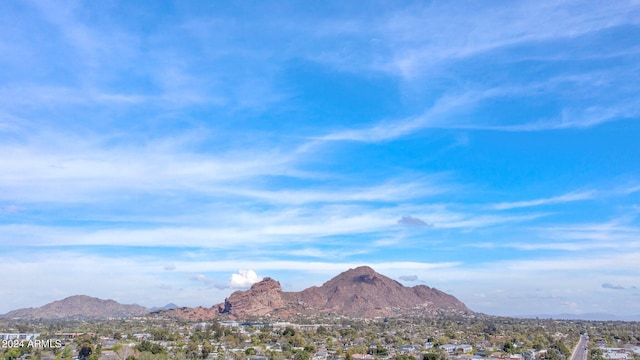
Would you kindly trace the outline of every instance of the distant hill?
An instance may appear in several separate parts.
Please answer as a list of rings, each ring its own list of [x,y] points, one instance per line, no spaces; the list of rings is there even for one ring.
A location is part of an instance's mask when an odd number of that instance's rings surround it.
[[[545,314],[531,315],[515,316],[518,318],[533,318],[546,319],[569,320],[599,321],[640,321],[640,315],[632,315],[622,316],[614,315],[606,313],[584,313],[582,314]]]
[[[314,286],[299,292],[283,292],[279,282],[270,278],[266,278],[255,284],[248,290],[234,292],[222,303],[209,308],[183,308],[166,311],[166,315],[194,320],[201,319],[208,319],[220,316],[238,319],[267,315],[285,318],[297,313],[308,314],[333,314],[354,317],[365,317],[390,316],[400,314],[412,314],[426,316],[433,316],[441,314],[474,314],[463,303],[454,297],[439,290],[422,285],[407,288],[398,282],[376,272],[371,267],[362,266],[342,273],[318,287]]]
[[[77,295],[53,302],[37,308],[25,308],[12,311],[0,316],[3,319],[20,319],[27,320],[50,319],[91,319],[122,318],[145,315],[150,311],[146,308],[138,305],[123,305],[113,300],[104,300],[83,295]]]
[[[170,303],[166,305],[161,307],[153,307],[149,309],[151,312],[163,310],[170,310],[178,308],[178,306],[177,305],[173,303]]]

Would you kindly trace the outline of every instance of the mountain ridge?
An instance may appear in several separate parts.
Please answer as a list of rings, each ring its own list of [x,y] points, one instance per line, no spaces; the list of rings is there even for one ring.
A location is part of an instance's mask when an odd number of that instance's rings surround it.
[[[296,314],[312,315],[317,314],[328,314],[368,318],[407,314],[433,316],[440,314],[475,314],[466,305],[456,298],[437,289],[422,285],[406,287],[397,281],[380,274],[368,266],[361,266],[343,272],[319,286],[313,286],[297,292],[283,291],[279,281],[267,277],[256,283],[246,290],[238,290],[229,295],[224,302],[216,304],[209,308],[200,306],[192,308],[180,307],[170,303],[161,308],[148,308],[138,305],[124,305],[110,299],[105,300],[85,295],[75,295],[35,308],[26,308],[14,310],[0,316],[0,319],[18,319],[34,320],[126,318],[151,314],[194,320],[231,319],[242,319],[267,316],[286,318]]]
[[[93,318],[97,319],[106,318],[123,318],[146,315],[150,310],[140,305],[133,304],[129,305],[125,304],[124,305],[110,299],[105,300],[85,295],[75,295],[49,303],[40,307],[34,308],[33,307],[14,310],[0,316],[1,319],[26,319],[30,320],[47,319],[80,319]]]
[[[194,320],[221,317],[232,319],[245,319],[251,317],[271,316],[285,319],[295,314],[331,314],[355,317],[378,317],[407,314],[434,316],[441,314],[473,314],[474,312],[458,299],[437,289],[422,285],[406,287],[397,281],[380,274],[368,266],[361,266],[346,271],[329,280],[320,286],[313,286],[298,292],[285,292],[278,281],[268,277],[254,284],[247,290],[237,290],[222,302],[207,309],[201,307],[196,309],[183,308],[160,312],[168,316]]]

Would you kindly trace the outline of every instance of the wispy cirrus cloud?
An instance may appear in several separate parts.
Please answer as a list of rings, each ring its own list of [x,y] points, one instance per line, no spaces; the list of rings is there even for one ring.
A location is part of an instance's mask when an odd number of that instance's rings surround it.
[[[266,211],[251,212],[241,208],[218,208],[214,211],[195,218],[187,216],[183,219],[167,217],[163,212],[140,220],[141,225],[135,226],[135,215],[128,219],[113,219],[113,226],[106,229],[98,225],[90,227],[9,224],[0,226],[4,234],[3,238],[6,243],[20,244],[24,246],[56,246],[91,245],[173,247],[179,238],[181,246],[226,249],[242,248],[250,244],[265,246],[288,243],[306,243],[319,239],[334,236],[377,234],[392,234],[400,230],[397,226],[397,215],[404,210],[393,207],[385,208],[344,205],[330,205],[305,209],[295,208],[273,209]],[[535,220],[544,214],[534,214],[514,216],[486,215],[477,215],[446,210],[436,210],[420,217],[433,224],[432,230],[451,229],[469,231]],[[215,226],[203,226],[200,222],[216,218]],[[92,221],[90,217],[84,221]]]
[[[386,119],[360,128],[350,129],[340,129],[317,138],[317,142],[349,141],[371,143],[388,142],[429,130],[445,129],[456,130],[514,132],[533,132],[591,128],[608,122],[625,120],[636,117],[640,114],[640,106],[627,100],[638,95],[636,89],[620,90],[625,79],[638,77],[634,73],[621,70],[611,70],[604,72],[596,70],[597,75],[587,73],[577,76],[564,74],[543,79],[538,79],[518,85],[510,84],[478,84],[475,89],[468,86],[459,89],[453,94],[441,94],[431,106],[418,115],[394,119]],[[511,101],[523,99],[530,101],[548,92],[567,99],[567,105],[544,116],[523,121],[514,121],[514,116],[505,116],[505,120],[497,120],[495,116],[479,117],[468,119],[467,114],[477,109],[499,101]],[[587,105],[583,103],[583,98],[577,98],[567,90],[585,88],[593,88],[594,93],[618,93],[617,97],[609,99],[610,95],[594,98],[592,93],[583,97],[591,99]]]
[[[65,137],[66,149],[51,150],[48,146],[53,144],[40,144],[26,148],[11,144],[0,147],[5,156],[0,162],[4,170],[0,185],[12,191],[4,192],[4,200],[39,201],[84,201],[105,195],[105,191],[137,191],[154,192],[174,189],[207,193],[228,182],[270,175],[293,175],[297,172],[289,155],[274,152],[258,154],[250,150],[244,154],[225,154],[210,156],[187,151],[175,146],[166,146],[162,142],[140,146],[122,146],[116,149],[108,145],[97,145],[75,137]]]
[[[508,210],[518,208],[523,208],[540,206],[552,204],[556,204],[579,201],[594,199],[597,193],[594,191],[587,191],[585,192],[573,192],[553,197],[525,201],[507,202],[500,203],[490,206],[494,209],[499,210]]]
[[[637,147],[638,85],[640,6],[633,2],[605,4],[583,1],[499,4],[414,2],[374,4],[366,8],[345,3],[326,11],[293,4],[245,6],[233,3],[177,5],[116,2],[89,7],[81,3],[58,4],[45,2],[0,3],[0,66],[4,69],[0,91],[0,242],[7,252],[0,255],[0,271],[21,274],[6,285],[12,297],[0,299],[5,309],[40,304],[79,292],[148,304],[212,305],[229,294],[229,275],[246,268],[294,287],[317,285],[347,268],[365,264],[393,278],[417,279],[452,292],[481,311],[520,313],[519,309],[588,309],[616,302],[634,310],[623,291],[602,291],[601,284],[632,284],[637,275],[638,225]],[[37,281],[44,272],[61,280],[45,294],[24,286],[24,279]],[[104,278],[103,289],[90,285],[95,278]]]
[[[394,58],[387,66],[410,78],[430,73],[424,69],[436,64],[529,43],[573,39],[582,35],[629,24],[638,24],[631,14],[640,12],[640,7],[621,4],[611,7],[590,3],[587,10],[584,3],[574,2],[553,2],[543,4],[530,1],[497,8],[473,6],[479,16],[469,17],[467,7],[452,7],[440,5],[416,6],[391,16],[385,25],[385,34],[392,39]],[[579,8],[575,17],[568,18],[563,15],[566,11],[573,12]],[[459,36],[461,31],[468,36]],[[431,36],[436,32],[440,36]],[[420,27],[423,31],[415,32]],[[425,17],[432,21],[424,21]]]
[[[554,239],[579,240],[585,241],[585,240],[608,243],[623,247],[635,247],[640,246],[640,242],[637,240],[640,233],[640,228],[634,224],[634,218],[624,217],[601,223],[579,223],[561,226],[551,226],[543,229],[543,234],[547,237]]]

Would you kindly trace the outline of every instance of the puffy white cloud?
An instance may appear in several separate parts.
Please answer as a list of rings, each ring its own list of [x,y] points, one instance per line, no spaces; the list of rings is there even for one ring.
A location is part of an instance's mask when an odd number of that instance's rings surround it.
[[[262,278],[257,275],[255,271],[251,270],[244,270],[240,269],[237,274],[232,274],[229,283],[232,288],[245,288],[249,287],[253,284],[262,280]]]

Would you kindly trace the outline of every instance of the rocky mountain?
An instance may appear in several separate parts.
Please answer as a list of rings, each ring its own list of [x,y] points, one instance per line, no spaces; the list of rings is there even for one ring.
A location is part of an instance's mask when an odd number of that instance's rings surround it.
[[[245,318],[249,316],[262,316],[276,312],[281,313],[292,308],[292,300],[291,293],[283,293],[280,283],[270,278],[266,278],[255,284],[248,291],[237,291],[233,293],[225,300],[224,304],[218,305],[218,312],[222,314],[229,314],[237,318]]]
[[[146,308],[138,305],[123,305],[113,300],[104,300],[83,295],[77,295],[53,302],[37,308],[27,308],[15,310],[0,316],[0,318],[9,319],[24,319],[28,320],[47,319],[91,319],[122,318],[145,315],[150,311]]]
[[[233,292],[222,304],[216,305],[209,309],[199,308],[197,312],[183,308],[165,312],[166,315],[193,319],[208,319],[215,316],[236,319],[267,315],[285,318],[297,313],[306,314],[333,314],[354,317],[365,317],[388,316],[403,314],[410,314],[426,316],[433,316],[441,314],[474,314],[463,303],[454,297],[439,290],[422,285],[407,288],[398,282],[376,272],[369,267],[363,266],[343,272],[319,287],[315,286],[299,292],[283,292],[280,283],[270,278],[266,278],[255,284],[249,290]]]
[[[366,317],[387,316],[401,312],[405,313],[413,311],[432,314],[443,312],[471,312],[464,304],[454,297],[439,290],[422,285],[407,288],[398,282],[376,272],[369,267],[364,266],[344,272],[319,287],[311,287],[297,294],[292,293],[305,312],[335,313],[350,316]]]

